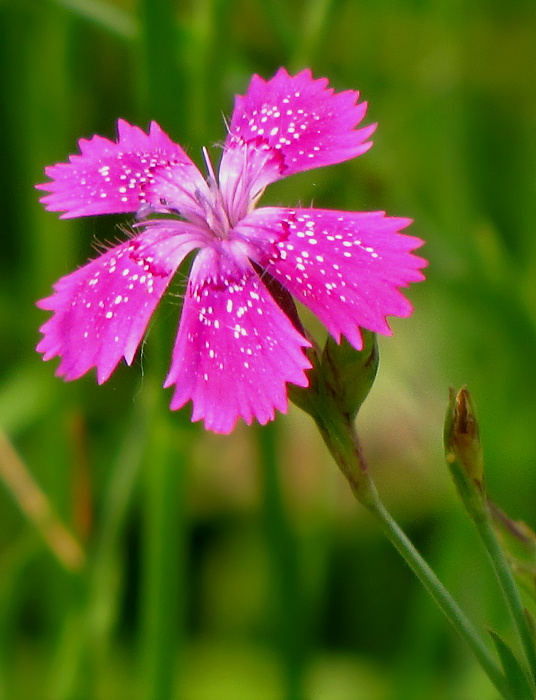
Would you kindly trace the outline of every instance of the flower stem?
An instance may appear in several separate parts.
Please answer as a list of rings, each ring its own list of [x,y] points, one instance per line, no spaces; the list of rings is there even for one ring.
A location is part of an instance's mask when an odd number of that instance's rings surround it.
[[[444,614],[459,635],[471,649],[483,669],[493,684],[505,699],[509,697],[505,680],[489,649],[476,629],[448,591],[399,526],[394,520],[378,497],[374,507],[369,509],[381,525],[384,532],[390,541],[412,570],[423,586]]]
[[[481,539],[491,560],[496,575],[502,590],[504,598],[509,608],[528,662],[531,674],[531,683],[533,687],[536,680],[536,650],[532,633],[512,571],[495,534],[489,509],[485,508],[484,517],[478,519],[473,518]]]
[[[533,632],[525,612],[512,570],[497,538],[493,523],[493,513],[498,511],[492,502],[488,499],[485,486],[483,453],[475,407],[468,388],[464,386],[457,393],[451,388],[444,430],[445,455],[447,464],[459,495],[466,510],[473,522],[489,557],[517,631],[530,671],[529,677],[533,693],[536,697],[536,651]]]
[[[505,699],[509,697],[506,681],[490,650],[477,630],[433,571],[386,509],[380,498],[362,453],[353,422],[349,417],[338,415],[333,411],[328,411],[314,419],[332,455],[349,483],[356,498],[378,521],[387,537],[412,570],[425,589],[444,614],[459,635],[470,648],[492,683]]]

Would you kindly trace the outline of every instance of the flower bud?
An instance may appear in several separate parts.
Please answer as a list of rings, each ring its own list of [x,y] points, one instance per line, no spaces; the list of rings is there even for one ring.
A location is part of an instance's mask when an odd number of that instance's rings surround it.
[[[465,385],[456,395],[454,389],[450,388],[450,399],[444,429],[444,439],[446,459],[457,486],[460,490],[460,484],[455,472],[460,470],[469,481],[483,492],[483,458],[478,425],[474,405],[470,393]]]

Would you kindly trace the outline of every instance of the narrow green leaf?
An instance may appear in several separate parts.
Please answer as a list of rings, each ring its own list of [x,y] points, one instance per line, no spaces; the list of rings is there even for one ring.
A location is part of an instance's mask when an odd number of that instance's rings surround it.
[[[131,40],[137,37],[139,33],[139,25],[137,21],[129,12],[114,5],[100,0],[55,0],[56,3],[64,7],[71,12],[88,21],[95,24],[116,36],[123,39]]]
[[[535,695],[525,671],[511,649],[495,631],[490,630],[490,634],[493,640],[504,670],[510,693],[511,700],[535,700]]]

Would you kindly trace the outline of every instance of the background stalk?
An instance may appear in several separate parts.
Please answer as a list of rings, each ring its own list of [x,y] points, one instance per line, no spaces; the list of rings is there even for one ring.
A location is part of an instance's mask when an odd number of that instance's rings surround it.
[[[185,488],[186,452],[176,443],[169,421],[160,414],[153,427],[146,467],[145,494],[143,508],[141,630],[140,646],[141,652],[141,699],[146,700],[170,700],[175,697],[175,685],[184,642],[184,621],[183,608],[186,595],[186,570],[185,557],[187,532]]]
[[[300,578],[299,555],[297,541],[286,511],[279,474],[278,447],[278,424],[276,422],[257,429],[259,448],[258,452],[262,474],[264,523],[272,578],[272,584],[275,630],[284,673],[284,696],[286,700],[301,700],[305,697],[303,688],[305,655],[305,640],[304,599]]]

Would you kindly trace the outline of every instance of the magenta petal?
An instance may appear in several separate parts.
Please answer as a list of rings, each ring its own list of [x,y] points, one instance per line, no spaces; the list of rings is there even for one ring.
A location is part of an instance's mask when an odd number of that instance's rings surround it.
[[[325,78],[313,79],[309,68],[291,77],[285,69],[281,67],[272,79],[265,81],[257,75],[253,76],[245,96],[237,96],[225,148],[236,147],[236,143],[246,143],[254,139],[264,142],[271,148],[279,151],[284,161],[284,176],[317,167],[338,163],[357,156],[369,149],[372,144],[368,140],[375,129],[374,125],[355,130],[365,116],[367,103],[358,103],[359,93],[351,90],[335,93]]]
[[[99,384],[106,381],[122,357],[130,365],[153,312],[181,260],[192,248],[191,242],[187,240],[183,246],[175,245],[174,256],[169,256],[167,270],[149,261],[158,245],[169,246],[171,241],[177,241],[181,238],[163,230],[158,237],[154,229],[148,234],[143,233],[131,240],[113,248],[76,271],[60,279],[54,286],[55,294],[37,303],[40,308],[56,312],[40,329],[44,335],[36,349],[43,353],[45,361],[60,355],[62,360],[56,373],[68,380],[76,379],[96,365]],[[140,247],[146,245],[144,256],[139,253]]]
[[[362,341],[358,326],[390,336],[391,332],[385,317],[391,315],[403,317],[411,314],[412,306],[397,288],[425,279],[419,269],[427,265],[426,261],[410,252],[424,243],[419,239],[398,232],[412,220],[386,216],[384,212],[363,213],[313,209],[262,208],[250,213],[235,230],[249,241],[251,258],[256,251],[264,250],[261,257],[253,258],[300,301],[313,311],[338,341],[343,333],[356,348],[361,349]],[[267,253],[267,241],[272,251]]]
[[[118,143],[97,135],[89,140],[82,139],[79,143],[81,154],[71,155],[68,163],[60,163],[46,168],[45,172],[53,181],[37,185],[37,188],[52,193],[40,198],[48,210],[65,212],[61,218],[70,218],[89,215],[136,212],[146,203],[162,209],[160,199],[151,189],[155,174],[173,168],[178,179],[182,179],[194,189],[197,184],[202,185],[204,181],[197,168],[180,146],[172,142],[156,123],[152,122],[149,134],[123,120],[118,120]],[[177,209],[191,205],[191,193],[173,192],[176,200],[172,203]]]
[[[274,418],[275,409],[283,412],[287,410],[286,381],[306,387],[307,380],[303,371],[310,366],[301,348],[309,345],[277,305],[247,260],[235,250],[232,254],[208,248],[199,253],[193,265],[173,355],[173,363],[164,386],[176,385],[171,404],[171,409],[178,409],[192,399],[193,405],[192,421],[204,419],[206,428],[224,434],[231,432],[240,416],[249,424],[256,418],[262,425]]]

